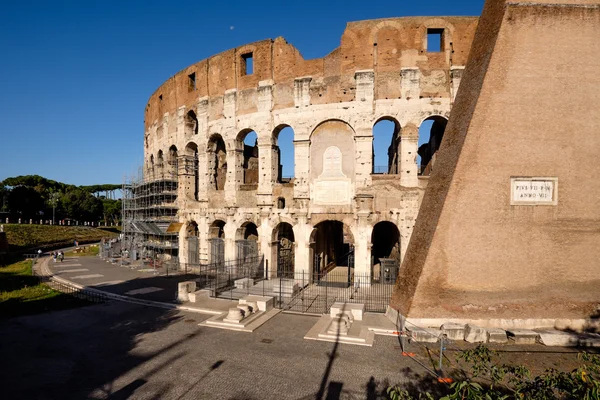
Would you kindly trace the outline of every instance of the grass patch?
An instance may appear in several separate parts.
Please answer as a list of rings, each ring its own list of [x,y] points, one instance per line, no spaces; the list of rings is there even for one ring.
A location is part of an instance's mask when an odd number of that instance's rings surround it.
[[[0,318],[7,318],[25,315],[30,315],[50,311],[72,308],[90,304],[89,302],[71,296],[52,289],[44,284],[40,284],[37,278],[31,275],[32,260],[27,260],[14,263],[5,267],[0,267]]]
[[[97,245],[92,245],[88,246],[81,246],[77,249],[71,251],[65,252],[65,257],[71,257],[76,256],[74,257],[98,256],[100,247]]]
[[[4,227],[11,252],[29,249],[34,250],[38,248],[45,249],[72,246],[74,241],[77,240],[82,244],[87,243],[97,242],[106,237],[116,237],[117,233],[90,227],[72,226],[42,225],[27,224],[5,224]]]

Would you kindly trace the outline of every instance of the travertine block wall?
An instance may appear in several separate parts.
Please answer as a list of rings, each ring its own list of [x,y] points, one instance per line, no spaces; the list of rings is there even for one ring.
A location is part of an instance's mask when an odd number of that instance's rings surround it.
[[[156,170],[159,150],[167,155],[169,147],[176,146],[179,155],[198,153],[198,195],[196,200],[191,184],[179,185],[179,220],[184,223],[180,236],[180,260],[187,261],[186,223],[195,221],[199,228],[201,261],[209,258],[208,228],[215,221],[224,221],[226,259],[235,257],[235,234],[245,222],[253,222],[258,228],[260,249],[273,270],[272,250],[274,230],[281,221],[291,224],[294,229],[296,270],[310,270],[310,241],[315,224],[328,220],[342,221],[349,228],[354,238],[356,271],[370,272],[371,237],[374,225],[381,221],[391,221],[398,227],[403,252],[408,242],[427,180],[418,176],[417,166],[418,128],[425,119],[432,116],[448,117],[478,20],[473,17],[416,17],[350,22],[342,35],[341,46],[322,59],[304,60],[298,50],[281,38],[253,43],[224,52],[186,68],[166,81],[149,99],[145,112],[145,157],[147,170]],[[372,161],[373,125],[381,119],[391,119],[401,127],[397,174],[374,175]],[[291,183],[277,183],[276,133],[286,125],[294,130],[295,177]],[[259,150],[259,175],[257,188],[243,187],[241,142],[245,133],[252,130],[257,133]],[[224,190],[216,190],[211,182],[212,147],[216,138],[222,139],[226,147],[227,173]],[[427,51],[427,29],[443,30],[441,52]],[[326,157],[341,163],[340,174],[334,174],[323,166]],[[185,121],[190,110],[196,115],[197,135]],[[244,60],[251,53],[254,71],[246,75]],[[339,193],[332,197],[318,187],[336,187]],[[285,197],[285,209],[276,209],[277,197]],[[334,147],[342,153],[338,159]]]

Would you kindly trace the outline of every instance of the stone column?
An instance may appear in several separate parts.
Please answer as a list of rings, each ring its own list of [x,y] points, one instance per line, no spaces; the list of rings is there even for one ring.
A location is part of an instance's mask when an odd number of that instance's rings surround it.
[[[294,189],[294,198],[304,198],[308,199],[310,197],[309,188],[310,178],[309,180],[310,166],[310,141],[308,140],[294,140],[294,147],[295,170]]]
[[[228,144],[227,161],[227,178],[225,184],[225,198],[228,205],[235,205],[236,193],[243,181],[243,149],[237,149],[235,140]]]
[[[179,249],[178,258],[181,265],[181,269],[185,269],[185,264],[189,263],[188,254],[187,228],[187,224],[185,219],[179,221],[182,222],[178,237]]]
[[[236,249],[235,244],[237,227],[235,223],[234,217],[236,210],[233,206],[227,209],[227,217],[226,223],[224,227],[225,240],[224,241],[224,256],[226,261],[233,260],[236,258]]]
[[[258,226],[259,242],[259,252],[263,257],[262,267],[265,268],[268,266],[268,273],[265,269],[264,272],[266,277],[272,276],[272,271],[276,269],[276,265],[273,265],[274,261],[272,258],[271,243],[273,227],[271,225],[269,220],[270,210],[266,208],[263,208],[260,213],[261,221],[259,228]]]
[[[372,180],[371,176],[372,172],[373,138],[371,129],[362,129],[357,131],[355,138],[355,150],[356,154],[355,163],[355,176],[356,192],[365,189],[370,188]]]
[[[198,201],[208,201],[208,186],[209,182],[208,155],[205,148],[199,147],[198,152]]]
[[[312,262],[310,254],[310,235],[312,231],[312,226],[307,223],[307,216],[305,211],[301,213],[297,214],[298,220],[297,224],[293,227],[295,240],[294,247],[294,268],[298,281],[302,281],[302,273],[304,273],[304,283],[311,282]]]
[[[355,234],[355,241],[354,246],[355,259],[354,263],[355,269],[355,283],[357,282],[361,287],[370,286],[371,280],[371,260],[370,239],[372,231],[372,227],[368,225],[368,214],[360,216],[357,222],[357,225],[354,230]]]
[[[418,146],[418,129],[413,126],[408,126],[400,132],[402,133],[399,148],[399,163],[400,185],[407,187],[418,187],[418,171],[417,160],[418,152],[417,154]]]
[[[208,218],[205,216],[201,216],[197,218],[199,234],[199,259],[200,263],[209,263],[209,244],[208,240],[209,232]]]
[[[272,137],[259,139],[259,165],[258,194],[264,195],[265,194],[271,195],[273,191],[273,184],[277,177],[277,155],[275,149],[275,147],[272,142]]]

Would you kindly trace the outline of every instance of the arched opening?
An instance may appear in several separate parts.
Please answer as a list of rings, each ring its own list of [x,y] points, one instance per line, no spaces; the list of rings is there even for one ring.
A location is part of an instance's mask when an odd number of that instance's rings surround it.
[[[236,141],[238,150],[242,150],[243,160],[242,159],[243,175],[243,184],[254,185],[258,184],[259,168],[259,157],[258,138],[255,131],[247,129],[240,132]]]
[[[275,129],[273,134],[274,138],[276,156],[277,174],[277,183],[289,183],[294,177],[294,168],[295,164],[294,155],[294,131],[289,125],[282,125]]]
[[[197,223],[194,220],[186,224],[186,237],[188,249],[188,263],[193,264],[199,264],[199,232]]]
[[[185,177],[185,188],[186,194],[189,198],[193,198],[194,200],[198,200],[199,189],[198,152],[198,147],[195,143],[191,142],[186,145],[184,157],[181,158],[182,167],[180,170],[180,176],[182,173]]]
[[[225,236],[224,231],[225,222],[221,220],[216,220],[211,223],[209,230],[209,242],[210,258],[209,256],[210,263],[214,264],[223,265],[224,261],[225,248],[224,243]]]
[[[354,265],[354,238],[348,226],[338,221],[327,220],[319,223],[315,226],[311,235],[311,243],[314,279],[321,280],[331,273],[336,279],[327,278],[328,282],[337,281],[342,284],[350,284]]]
[[[394,119],[390,117],[383,117],[376,122],[373,128],[373,145],[372,174],[398,174],[399,157],[400,131],[400,124]]]
[[[447,119],[440,116],[433,116],[424,120],[419,128],[418,155],[419,175],[429,175],[435,166],[436,154],[441,144],[447,123]]]
[[[273,231],[272,239],[274,252],[274,257],[272,262],[276,264],[277,272],[277,277],[293,279],[294,277],[294,245],[295,239],[292,226],[289,223],[283,222],[277,225]]]
[[[150,158],[148,168],[148,176],[151,180],[153,178],[155,165],[154,159],[154,155],[150,155]]]
[[[258,257],[258,234],[257,227],[254,223],[250,222],[246,222],[236,231],[236,252],[238,260],[246,260],[250,258]]]
[[[374,282],[379,282],[389,284],[394,284],[397,276],[400,263],[400,256],[401,252],[400,245],[400,234],[398,228],[393,222],[383,221],[376,224],[373,230],[371,239],[372,247],[371,253],[372,263],[372,278]]]
[[[172,145],[169,149],[168,158],[167,160],[168,164],[168,171],[171,176],[172,177],[177,175],[177,170],[178,170],[177,166],[178,158],[178,151],[176,146]]]
[[[191,111],[188,111],[184,118],[184,133],[189,136],[198,134],[198,121],[195,113],[193,110],[189,110]]]
[[[227,157],[225,144],[223,138],[218,134],[213,134],[209,140],[207,149],[208,159],[209,187],[218,190],[223,190],[225,186],[227,171]]]
[[[156,170],[155,170],[161,178],[164,170],[164,160],[163,151],[161,150],[159,150],[157,154],[157,159]]]

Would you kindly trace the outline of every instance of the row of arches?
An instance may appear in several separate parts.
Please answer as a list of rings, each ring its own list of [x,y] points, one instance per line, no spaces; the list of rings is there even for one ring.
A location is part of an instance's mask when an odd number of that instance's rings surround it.
[[[334,220],[325,220],[315,225],[311,231],[309,243],[310,255],[306,262],[309,267],[301,269],[318,275],[322,275],[336,268],[354,268],[354,256],[355,238],[349,226],[340,221]],[[381,267],[386,262],[391,260],[398,266],[400,262],[401,253],[400,244],[400,234],[397,226],[389,221],[380,221],[373,226],[371,237],[371,274],[376,281],[381,277]],[[277,277],[294,278],[296,258],[295,260],[296,239],[293,226],[287,222],[280,222],[272,230],[269,244],[271,251],[271,266],[275,269]],[[248,221],[236,228],[234,238],[236,251],[235,258],[240,259],[259,256],[259,239],[258,228],[255,223]],[[226,222],[222,220],[213,220],[208,229],[208,255],[209,263],[217,264],[225,261]],[[189,221],[186,226],[186,240],[188,240],[189,260],[194,263],[197,259],[199,230],[195,221]]]
[[[398,174],[400,170],[400,155],[399,146],[401,145],[402,129],[398,121],[391,117],[382,117],[374,124],[373,131],[372,174]],[[418,165],[419,175],[429,175],[444,134],[447,121],[443,116],[432,116],[425,119],[419,127],[419,138],[417,154],[413,155]],[[241,172],[240,183],[247,185],[258,185],[260,152],[257,133],[251,129],[244,129],[238,133],[233,149],[228,150],[241,154]],[[288,125],[280,125],[273,131],[272,144],[275,155],[274,159],[276,182],[285,183],[294,178],[294,130]],[[216,133],[210,136],[206,149],[208,168],[208,187],[215,190],[223,190],[227,178],[228,162],[227,157],[228,149],[222,136]],[[178,173],[178,151],[175,145],[169,147],[166,166],[163,151],[159,150],[155,159],[154,155],[150,155],[147,171],[154,176],[161,176],[165,173]],[[183,156],[185,161],[181,173],[195,175],[194,196],[197,200],[198,184],[198,145],[191,140],[186,146]],[[186,116],[185,129],[192,135],[197,134],[198,123],[192,110]]]

